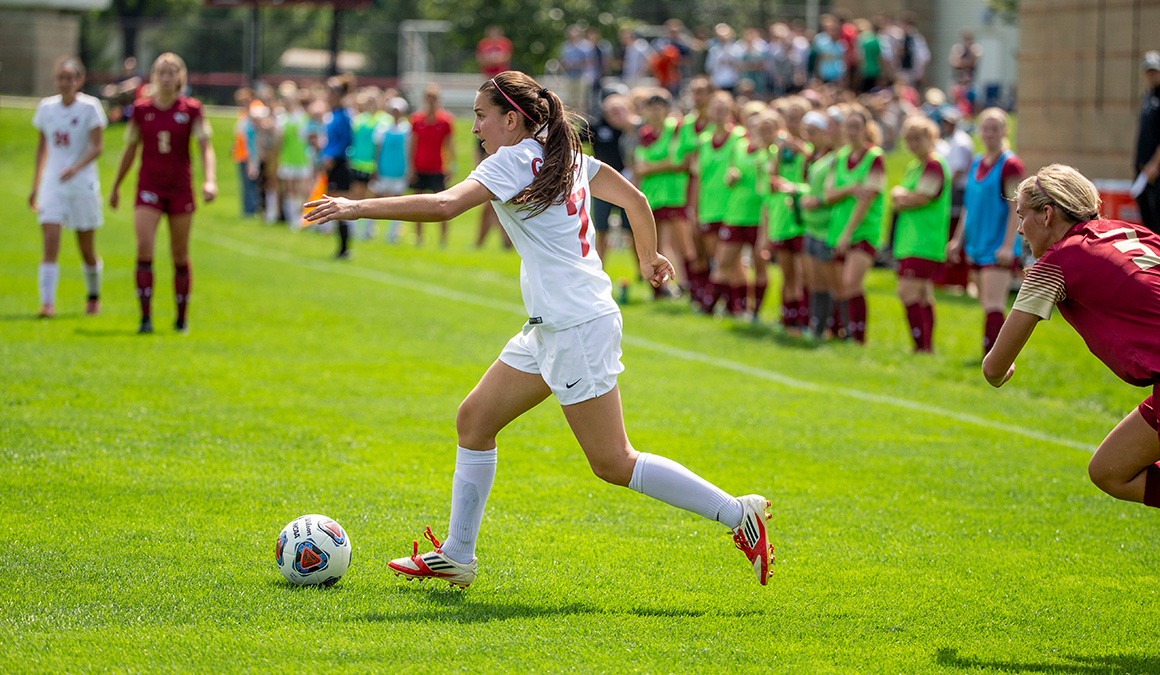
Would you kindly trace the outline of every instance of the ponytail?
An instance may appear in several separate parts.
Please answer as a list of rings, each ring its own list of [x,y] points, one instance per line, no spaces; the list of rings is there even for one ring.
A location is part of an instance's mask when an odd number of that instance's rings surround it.
[[[558,95],[542,87],[533,78],[517,71],[505,71],[482,85],[478,91],[487,93],[492,103],[504,113],[515,112],[526,129],[543,147],[544,163],[530,185],[510,200],[528,212],[528,217],[538,215],[551,206],[563,205],[568,201],[574,184],[577,155],[582,152],[581,140],[576,128],[577,115],[565,107]]]

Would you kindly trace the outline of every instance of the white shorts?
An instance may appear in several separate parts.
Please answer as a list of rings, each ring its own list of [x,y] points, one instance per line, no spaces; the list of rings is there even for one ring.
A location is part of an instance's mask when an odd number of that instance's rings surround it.
[[[576,326],[558,331],[546,330],[538,326],[532,326],[511,338],[498,357],[501,362],[523,372],[541,375],[561,405],[571,405],[595,398],[611,391],[624,368],[620,360],[621,354],[622,316],[617,311]]]
[[[404,194],[407,188],[406,180],[402,177],[394,178],[383,177],[379,176],[368,183],[368,188],[371,193],[377,196],[395,196]]]
[[[306,180],[313,177],[313,168],[311,165],[295,166],[291,166],[280,164],[277,169],[277,177],[281,180]]]
[[[78,231],[88,231],[103,226],[103,206],[98,184],[94,184],[91,191],[75,192],[67,192],[50,189],[39,193],[37,197],[38,224],[54,223],[62,225],[66,229]]]

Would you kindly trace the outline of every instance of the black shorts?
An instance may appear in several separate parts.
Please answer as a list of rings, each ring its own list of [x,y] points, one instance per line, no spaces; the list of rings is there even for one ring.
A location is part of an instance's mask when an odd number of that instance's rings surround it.
[[[410,187],[417,192],[440,192],[446,190],[445,181],[445,174],[439,173],[435,174],[417,173],[414,177]]]
[[[349,192],[351,185],[351,172],[347,160],[343,158],[338,158],[327,174],[327,191],[332,193],[337,192]]]
[[[365,184],[370,182],[371,178],[371,174],[369,173],[352,169],[350,172],[351,181]]]

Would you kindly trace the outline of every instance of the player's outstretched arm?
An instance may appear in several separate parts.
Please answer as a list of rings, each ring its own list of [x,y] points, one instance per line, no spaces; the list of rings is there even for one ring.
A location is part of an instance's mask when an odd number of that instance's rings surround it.
[[[601,168],[590,182],[592,196],[623,208],[630,222],[642,274],[655,288],[675,277],[675,271],[671,263],[657,251],[657,238],[655,221],[647,198],[633,185],[618,172],[601,163]]]
[[[1000,387],[1011,377],[1015,369],[1014,361],[1030,337],[1036,325],[1041,319],[1036,315],[1013,309],[1008,316],[1002,327],[994,345],[983,361],[983,372],[988,383],[995,387]]]
[[[323,223],[336,220],[353,220],[364,218],[383,220],[400,220],[414,222],[438,222],[450,220],[471,209],[493,199],[494,195],[475,179],[468,179],[440,193],[353,200],[325,195],[320,199],[305,203],[305,208],[313,209],[304,216],[308,222]]]

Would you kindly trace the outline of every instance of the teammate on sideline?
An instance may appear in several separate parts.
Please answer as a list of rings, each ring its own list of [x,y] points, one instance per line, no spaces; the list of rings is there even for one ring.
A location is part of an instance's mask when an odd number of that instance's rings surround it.
[[[46,319],[54,316],[59,274],[58,258],[62,227],[76,231],[87,291],[86,314],[98,314],[103,263],[97,254],[95,244],[95,230],[103,224],[99,179],[95,160],[103,150],[103,131],[108,123],[101,103],[95,98],[79,91],[84,81],[85,69],[78,59],[64,56],[54,66],[54,80],[59,94],[40,101],[31,123],[40,132],[29,204],[37,212],[43,235],[43,257],[38,269],[38,283],[41,305],[39,316]]]
[[[1018,229],[1038,261],[1030,268],[1011,311],[983,363],[983,373],[989,383],[998,388],[1014,375],[1014,362],[1040,320],[1048,320],[1056,304],[1062,317],[1082,336],[1091,352],[1123,380],[1137,386],[1152,386],[1151,395],[1121,421],[1100,444],[1089,464],[1089,477],[1100,489],[1119,499],[1160,508],[1160,437],[1158,431],[1156,400],[1160,391],[1160,236],[1143,227],[1099,218],[1100,197],[1094,184],[1070,166],[1053,164],[1024,179],[1016,189]]]
[[[901,184],[891,190],[891,198],[898,216],[893,243],[895,256],[899,262],[897,291],[904,308],[916,352],[932,352],[934,323],[934,280],[946,258],[951,199],[951,173],[946,161],[933,150],[939,136],[938,127],[929,117],[913,114],[903,122],[901,133],[914,159],[907,165]]]
[[[554,393],[595,474],[600,478],[720,522],[733,530],[734,543],[744,552],[761,584],[769,575],[769,546],[762,516],[770,503],[762,496],[732,497],[674,461],[634,450],[626,434],[616,376],[621,372],[621,314],[611,295],[611,283],[596,255],[588,216],[592,195],[624,207],[633,226],[642,275],[656,287],[673,278],[673,265],[657,252],[655,226],[647,199],[617,172],[582,154],[579,137],[558,96],[522,73],[509,70],[482,84],[475,98],[473,132],[491,153],[463,182],[435,194],[353,201],[328,196],[307,204],[309,221],[357,217],[432,221],[451,218],[491,200],[523,261],[521,288],[529,318],[460,406],[457,417],[458,444],[448,537],[442,546],[428,528],[424,534],[436,548],[432,552],[404,557],[389,562],[392,570],[409,578],[438,578],[466,588],[476,577],[475,543],[496,467],[496,436],[511,422]]]
[[[976,155],[969,171],[965,192],[961,226],[948,245],[948,260],[956,263],[964,254],[978,273],[979,300],[985,315],[983,344],[983,356],[991,349],[1002,325],[1014,267],[1018,256],[1017,219],[1014,204],[1009,201],[1024,176],[1023,162],[1008,148],[1008,114],[1000,108],[988,108],[979,115],[978,129],[985,149]]]
[[[867,111],[858,104],[847,110],[843,123],[847,144],[836,153],[827,189],[827,201],[833,205],[827,243],[841,256],[841,284],[838,307],[843,317],[848,338],[863,345],[866,341],[868,310],[864,286],[865,275],[873,263],[881,232],[886,175],[882,149],[878,145],[881,133]]]
[[[841,125],[837,119],[817,111],[809,111],[802,117],[813,152],[808,161],[804,182],[796,186],[804,227],[804,242],[806,278],[809,289],[808,327],[810,336],[821,340],[828,327],[836,331],[833,321],[835,302],[840,285],[841,271],[834,259],[834,251],[827,242],[831,210],[825,199],[825,187],[833,166],[834,148],[840,143]]]
[[[174,284],[177,309],[175,331],[187,331],[187,312],[192,276],[189,260],[189,241],[195,207],[190,156],[190,140],[196,138],[204,170],[202,197],[207,204],[216,197],[216,159],[210,140],[211,131],[199,101],[181,94],[187,79],[186,64],[177,54],[166,52],[157,57],[152,67],[150,96],[137,101],[126,131],[126,142],[109,198],[110,206],[115,210],[119,204],[119,187],[131,168],[139,148],[142,156],[134,213],[134,224],[137,242],[136,286],[142,314],[138,332],[143,334],[152,333],[151,302],[154,282],[153,261],[156,230],[162,216],[168,216],[171,252],[175,271]]]

